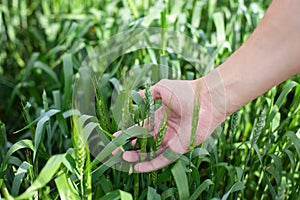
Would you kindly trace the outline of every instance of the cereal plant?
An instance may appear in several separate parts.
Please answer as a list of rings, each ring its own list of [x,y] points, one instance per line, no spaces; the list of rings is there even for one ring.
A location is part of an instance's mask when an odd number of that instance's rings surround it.
[[[229,117],[209,140],[198,146],[193,146],[199,106],[195,105],[190,152],[182,155],[167,154],[176,158],[174,162],[164,168],[148,173],[135,173],[132,163],[125,162],[122,158],[122,151],[141,149],[140,161],[157,155],[157,151],[162,145],[167,127],[168,111],[161,124],[155,124],[155,112],[161,105],[160,101],[154,101],[150,87],[163,78],[190,80],[201,77],[220,64],[246,40],[260,21],[271,1],[226,0],[222,1],[208,0],[173,1],[169,0],[122,0],[98,1],[94,0],[54,1],[1,0],[0,7],[0,160],[0,199],[138,199],[223,199],[299,199],[300,139],[300,80],[298,75],[273,88]],[[160,41],[155,48],[131,48],[133,44],[139,45],[139,36],[146,27],[159,27],[159,33],[154,31],[143,34],[146,42],[151,43],[154,33],[159,34]],[[201,50],[198,56],[188,57],[176,49],[185,49],[189,56],[188,48],[195,50],[189,41],[174,37],[172,41],[168,36],[170,30],[186,36]],[[75,94],[76,82],[86,75],[82,67],[88,61],[95,71],[93,79],[77,88],[79,92]],[[94,113],[85,112],[90,105],[80,103],[74,96],[79,97],[81,90],[92,106]],[[124,49],[117,47],[123,41],[132,42]],[[158,129],[158,136],[151,135],[156,125]],[[129,38],[119,36],[126,32],[132,33]],[[175,50],[170,52],[171,41]],[[117,137],[113,134],[118,131],[122,133]],[[140,96],[141,89],[145,91],[144,96]]]

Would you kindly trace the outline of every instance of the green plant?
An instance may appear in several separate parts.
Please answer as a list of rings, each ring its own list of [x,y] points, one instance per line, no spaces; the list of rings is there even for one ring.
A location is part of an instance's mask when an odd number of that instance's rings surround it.
[[[130,173],[131,165],[117,166],[122,160],[120,153],[112,157],[111,153],[118,147],[132,149],[130,137],[140,137],[148,132],[138,126],[132,129],[127,128],[149,117],[151,129],[154,121],[153,112],[160,103],[151,101],[152,97],[147,85],[147,103],[136,92],[137,88],[143,89],[143,83],[147,81],[141,78],[135,82],[124,79],[127,73],[145,74],[150,62],[159,73],[152,76],[155,82],[161,78],[194,79],[204,75],[216,65],[221,63],[246,40],[260,20],[270,1],[238,1],[234,0],[220,1],[159,1],[115,0],[99,2],[95,0],[53,1],[34,0],[30,1],[16,0],[2,0],[0,6],[0,121],[0,199],[28,199],[32,198],[49,199],[192,199],[299,199],[300,122],[300,94],[299,75],[272,89],[231,116],[224,122],[220,137],[196,147],[169,166],[151,173],[137,174]],[[141,49],[121,56],[112,62],[108,69],[102,69],[102,79],[94,82],[97,117],[87,116],[72,108],[72,88],[82,62],[87,56],[91,56],[95,47],[115,34],[141,26],[154,26],[178,31],[189,36],[202,47],[209,60],[203,54],[197,59],[183,58],[166,50]],[[167,124],[164,119],[155,142],[150,136],[145,147],[155,152],[161,144]],[[93,144],[95,134],[100,137],[102,143],[92,146],[87,144]],[[121,91],[114,105],[112,99],[114,90]],[[122,127],[124,134],[115,138],[112,134]],[[185,46],[184,41],[177,41],[177,46]],[[164,38],[161,45],[163,49],[167,42]],[[198,72],[204,65],[206,70]],[[121,113],[117,108],[125,108]],[[162,31],[162,39],[166,32]],[[144,69],[140,64],[146,64]]]

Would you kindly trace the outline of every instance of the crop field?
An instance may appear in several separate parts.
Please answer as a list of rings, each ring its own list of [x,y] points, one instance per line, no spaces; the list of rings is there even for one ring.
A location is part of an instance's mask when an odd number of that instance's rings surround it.
[[[192,80],[203,76],[226,60],[250,35],[262,18],[271,1],[227,0],[80,0],[0,0],[0,199],[65,199],[138,200],[147,199],[152,200],[178,199],[182,200],[215,199],[300,199],[300,78],[299,74],[271,89],[227,118],[205,142],[183,155],[174,155],[174,162],[164,168],[145,173],[134,173],[132,164],[122,160],[122,150],[140,148],[141,153],[151,151],[153,157],[161,145],[166,127],[166,120],[160,125],[158,138],[143,137],[147,132],[145,128],[154,129],[154,111],[161,105],[160,101],[154,101],[149,87],[164,78]],[[143,100],[137,92],[142,89],[146,90]],[[119,130],[125,131],[118,137],[112,135]],[[131,145],[131,137],[138,138],[135,145]],[[149,124],[140,123],[146,118]],[[85,72],[86,66],[93,70]],[[146,158],[141,154],[140,161]],[[93,112],[89,113],[91,104]]]

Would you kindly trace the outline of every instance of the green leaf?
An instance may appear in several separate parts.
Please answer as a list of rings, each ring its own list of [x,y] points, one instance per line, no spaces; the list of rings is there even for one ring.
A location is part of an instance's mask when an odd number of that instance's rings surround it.
[[[236,172],[237,176],[237,178],[239,181],[242,180],[243,173],[243,169],[240,167],[235,167]]]
[[[209,187],[209,186],[213,184],[213,183],[210,179],[206,179],[200,186],[198,186],[194,193],[190,196],[189,200],[195,200],[201,195],[203,191]]]
[[[268,166],[267,172],[270,173],[275,180],[277,185],[280,185],[281,181],[281,174],[279,170],[275,167],[273,165],[269,167]]]
[[[188,181],[185,171],[185,168],[181,160],[179,160],[171,170],[176,184],[179,195],[179,199],[183,200],[188,199],[188,198],[190,194],[189,192]]]
[[[16,198],[17,199],[27,199],[32,197],[38,190],[39,189],[45,186],[54,176],[58,170],[62,162],[65,155],[63,154],[59,155],[57,155],[50,157],[45,166],[43,167],[35,181],[32,184],[29,188],[27,188],[25,192]]]
[[[290,131],[286,132],[285,134],[291,141],[294,145],[297,153],[298,154],[298,158],[300,158],[300,141],[299,139],[294,132]]]
[[[154,188],[150,187],[148,187],[147,198],[147,200],[161,200],[161,197],[160,196]]]
[[[166,190],[161,194],[161,198],[162,200],[171,199],[175,199],[175,196],[177,192],[177,189],[172,187],[173,188],[169,188]]]
[[[298,85],[296,82],[292,81],[291,82],[287,82],[284,87],[278,98],[275,103],[275,104],[279,109],[282,106],[283,102],[289,93],[294,87]]]
[[[120,199],[123,200],[132,200],[133,199],[131,194],[127,192],[121,190],[119,191],[120,193]]]
[[[99,199],[100,200],[131,200],[133,199],[131,194],[127,192],[120,190],[115,190],[115,191],[108,193],[104,196]]]
[[[191,23],[194,28],[198,28],[200,24],[201,20],[202,9],[204,2],[202,1],[197,1],[194,7],[193,8],[192,20]]]
[[[169,77],[168,73],[169,69],[167,60],[167,56],[165,55],[160,55],[160,79],[167,79]]]
[[[281,114],[279,112],[277,113],[276,114],[272,121],[271,131],[274,132],[275,132],[280,125]]]
[[[67,120],[66,119],[63,115],[62,113],[57,113],[56,115],[56,119],[57,119],[54,124],[54,128],[57,124],[58,125],[62,133],[65,137],[66,139],[67,137],[69,132],[67,124]],[[51,138],[48,138],[48,140],[51,140]]]
[[[8,163],[9,164],[17,166],[19,166],[23,163],[22,162],[19,158],[14,156],[10,156]]]
[[[19,190],[22,182],[26,174],[27,173],[28,173],[29,168],[32,168],[32,165],[25,161],[19,166],[19,167],[16,173],[15,174],[15,175],[12,186],[11,193],[13,196],[17,196],[19,194]]]
[[[62,104],[61,101],[62,97],[61,99],[61,94],[59,90],[56,90],[52,91],[52,92],[54,103],[54,107],[55,109],[59,109],[59,111],[62,107],[61,108]]]
[[[70,183],[67,178],[65,173],[62,173],[61,175],[56,178],[55,177],[55,181],[58,191],[59,195],[61,199],[70,199],[79,200],[81,199],[79,195],[75,189]]]
[[[12,146],[7,153],[5,157],[5,162],[3,163],[7,163],[12,154],[21,149],[28,148],[32,150],[33,152],[34,148],[33,144],[31,140],[26,139],[24,140],[19,141]]]
[[[215,24],[217,32],[217,39],[220,46],[223,42],[224,42],[226,38],[225,31],[224,18],[223,13],[219,12],[217,12],[213,14],[213,20]]]
[[[36,61],[34,64],[34,68],[40,69],[47,73],[49,76],[50,77],[56,82],[54,83],[59,83],[59,82],[58,78],[56,74],[50,67],[43,63],[39,61]]]
[[[32,68],[34,67],[34,63],[37,61],[40,54],[38,53],[33,53],[30,57],[30,59],[25,67],[25,71],[26,69],[24,76],[22,77],[22,81],[26,81],[30,75],[31,73]]]
[[[268,186],[273,199],[275,199],[276,195],[276,192],[271,182],[270,181],[270,180],[267,175],[265,171],[263,173],[263,177],[267,183]]]
[[[246,187],[245,186],[242,182],[239,181],[237,182],[223,195],[222,200],[226,200],[229,196],[230,194],[237,191],[242,190]]]
[[[258,157],[261,164],[263,165],[263,162],[261,154],[259,150],[259,148],[256,143],[255,145],[254,143],[253,147]]]
[[[287,154],[288,157],[290,161],[292,170],[294,170],[296,165],[295,164],[295,157],[293,152],[288,149],[283,149],[282,151],[286,154]]]
[[[71,154],[73,153],[73,149],[68,149],[67,154],[66,152],[65,156],[62,161],[63,165],[71,172],[74,174],[78,174],[78,168],[76,167],[76,163],[72,155]]]
[[[282,172],[282,166],[281,161],[279,157],[273,154],[268,155],[273,158],[274,162],[276,167],[279,172]]]
[[[142,21],[141,26],[145,27],[149,27],[149,26],[153,20],[154,20],[160,17],[160,13],[165,9],[165,3],[164,5],[161,1],[157,1],[157,5],[156,3],[155,7],[151,7],[149,10],[149,12],[143,20],[143,23]]]
[[[44,113],[39,117],[27,125],[21,129],[13,133],[15,134],[25,130],[31,127],[38,122],[43,118],[46,117],[47,119],[47,117],[49,118],[55,115],[59,112],[61,111],[56,109],[52,109],[50,110],[45,113]]]
[[[35,160],[36,158],[36,154],[37,156],[39,145],[40,147],[41,140],[43,136],[45,131],[45,127],[46,123],[50,120],[50,116],[46,115],[44,116],[38,121],[35,133],[34,144],[34,154],[33,159]],[[54,114],[60,113],[59,112],[58,110],[57,113]]]
[[[114,156],[109,159],[109,160],[105,162],[94,170],[92,173],[93,175],[93,180],[95,180],[96,181],[105,171],[109,169],[113,166],[123,160],[122,159],[120,156]]]
[[[0,119],[0,162],[1,164],[4,160],[4,157],[7,151],[7,141],[6,130],[5,125]]]
[[[142,105],[144,102],[143,98],[141,96],[137,91],[133,90],[131,92],[131,97],[136,104],[138,105]]]
[[[106,158],[118,147],[128,142],[128,139],[136,137],[143,136],[149,134],[147,130],[144,128],[137,126],[135,126],[123,131],[118,137],[114,138],[111,142],[107,144],[103,150],[99,153],[95,159],[91,164],[92,168],[93,167],[98,163],[101,162]]]
[[[63,62],[63,66],[64,80],[64,106],[66,106],[68,108],[70,105],[72,87],[73,73],[73,68],[72,55],[70,54],[65,54],[62,58]]]
[[[112,191],[113,187],[112,189],[111,185],[104,175],[103,175],[101,176],[100,176],[99,180],[99,184],[100,184],[104,192],[104,193],[108,193]]]

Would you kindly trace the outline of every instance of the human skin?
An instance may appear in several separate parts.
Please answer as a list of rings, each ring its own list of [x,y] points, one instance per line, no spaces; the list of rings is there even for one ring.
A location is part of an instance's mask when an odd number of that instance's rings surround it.
[[[155,125],[154,134],[156,134],[162,121],[168,109],[168,124],[161,151],[168,149],[180,154],[188,152],[190,147],[193,114],[194,104],[200,105],[199,120],[197,125],[195,146],[199,145],[211,134],[213,130],[231,114],[246,104],[267,91],[274,86],[284,81],[300,72],[300,19],[298,15],[300,12],[300,0],[274,0],[271,4],[258,26],[245,43],[222,64],[207,75],[199,79],[191,81],[171,80],[162,80],[150,88],[152,92],[155,100],[162,99],[162,107],[155,112]],[[149,172],[164,167],[173,161],[161,154],[154,158],[147,161],[139,162],[139,151],[124,151],[123,156],[124,160],[135,163],[134,169],[139,172]],[[141,94],[143,97],[143,90]]]

